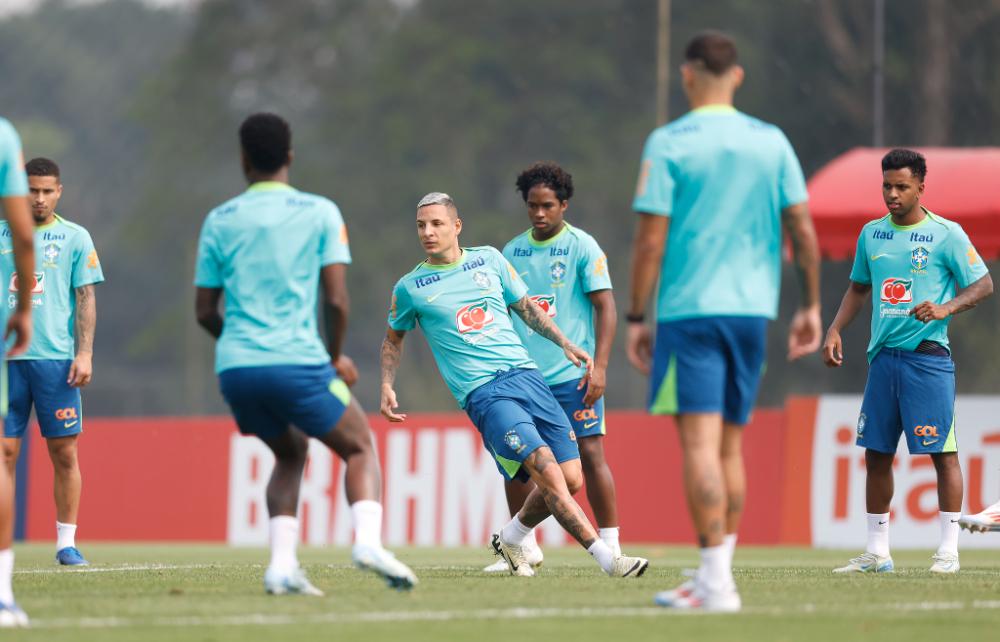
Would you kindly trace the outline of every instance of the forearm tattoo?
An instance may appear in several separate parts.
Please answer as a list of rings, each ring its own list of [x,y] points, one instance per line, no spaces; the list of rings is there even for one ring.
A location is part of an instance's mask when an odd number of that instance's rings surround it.
[[[992,293],[992,281],[986,275],[977,281],[971,284],[959,295],[946,304],[951,316],[976,307],[980,302]]]
[[[402,343],[395,341],[387,334],[382,343],[380,355],[381,371],[381,379],[383,384],[393,385],[398,370],[402,352]]]
[[[510,306],[525,323],[531,329],[548,340],[565,349],[573,345],[568,340],[558,327],[539,306],[526,295],[521,300]]]
[[[91,284],[75,289],[76,301],[76,308],[75,312],[76,322],[76,332],[79,345],[78,352],[92,354],[96,324],[96,305],[95,286]]]

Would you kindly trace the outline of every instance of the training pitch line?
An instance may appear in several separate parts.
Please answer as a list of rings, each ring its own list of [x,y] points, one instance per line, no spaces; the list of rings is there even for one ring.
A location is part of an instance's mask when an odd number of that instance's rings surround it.
[[[335,613],[301,616],[252,614],[240,616],[206,617],[161,617],[144,619],[111,617],[107,618],[68,618],[32,620],[31,628],[106,628],[161,627],[240,626],[265,626],[352,623],[377,623],[508,619],[653,617],[687,615],[711,615],[703,612],[675,611],[665,608],[587,608],[573,609],[551,608],[521,608],[456,611],[395,611],[387,612]],[[949,611],[971,609],[1000,609],[1000,600],[992,601],[954,602],[923,602],[872,604],[859,610],[867,611]],[[858,605],[843,605],[842,609],[826,605],[806,604],[790,608],[774,607],[747,607],[742,610],[741,615],[767,615],[776,616],[850,611],[857,614]]]

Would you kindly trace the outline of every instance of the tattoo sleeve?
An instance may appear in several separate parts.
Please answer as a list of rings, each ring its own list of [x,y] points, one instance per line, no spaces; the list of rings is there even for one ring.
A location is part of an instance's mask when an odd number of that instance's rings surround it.
[[[403,348],[403,337],[406,331],[395,331],[390,327],[382,343],[380,355],[381,371],[381,380],[383,384],[393,385],[398,370]]]
[[[510,306],[513,311],[524,321],[527,326],[543,337],[563,348],[572,345],[558,327],[539,306],[526,295],[522,299]]]
[[[988,273],[977,281],[971,284],[966,288],[957,296],[945,304],[951,315],[957,314],[976,307],[983,299],[992,294],[993,288],[992,279]]]
[[[75,288],[76,303],[75,318],[76,332],[78,343],[78,353],[92,354],[96,324],[96,305],[95,286],[92,284]]]
[[[793,256],[800,287],[801,307],[808,307],[819,303],[819,282],[820,266],[818,240],[806,202],[787,207],[781,214],[793,249]]]

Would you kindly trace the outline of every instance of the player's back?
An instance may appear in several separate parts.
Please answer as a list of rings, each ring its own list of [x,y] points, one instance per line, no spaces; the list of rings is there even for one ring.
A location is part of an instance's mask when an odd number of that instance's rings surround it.
[[[646,145],[640,182],[632,209],[671,217],[663,268],[658,319],[719,315],[776,316],[780,275],[781,211],[790,205],[807,200],[804,179],[793,149],[780,129],[725,106],[712,106],[695,110],[676,121],[653,132]]]
[[[276,365],[311,365],[330,361],[317,329],[316,315],[320,270],[325,264],[350,262],[346,233],[340,211],[329,199],[297,191],[282,183],[257,183],[244,193],[212,211],[206,220],[200,242],[196,286],[225,289],[224,330],[217,344],[216,372],[230,368]]]

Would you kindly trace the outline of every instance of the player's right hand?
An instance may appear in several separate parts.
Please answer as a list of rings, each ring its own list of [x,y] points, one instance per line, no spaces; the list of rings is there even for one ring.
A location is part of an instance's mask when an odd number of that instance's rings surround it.
[[[357,382],[359,375],[356,366],[351,358],[342,353],[333,364],[338,376],[343,380],[348,387],[352,387]]]
[[[831,368],[839,367],[842,363],[842,341],[838,330],[831,327],[828,332],[823,346],[822,353],[823,360],[826,365]]]
[[[397,414],[392,411],[399,407],[394,390],[387,384],[382,387],[381,403],[380,412],[391,422],[402,422],[406,418],[406,414]]]
[[[14,357],[25,353],[29,346],[32,333],[32,316],[30,308],[26,310],[16,310],[11,313],[8,320],[5,336],[5,341],[10,338],[12,332],[16,334],[16,338],[15,342],[7,353],[7,357]]]
[[[629,323],[627,327],[626,342],[626,352],[629,360],[634,367],[644,375],[648,376],[650,372],[650,365],[653,343],[649,328],[643,323]]]

